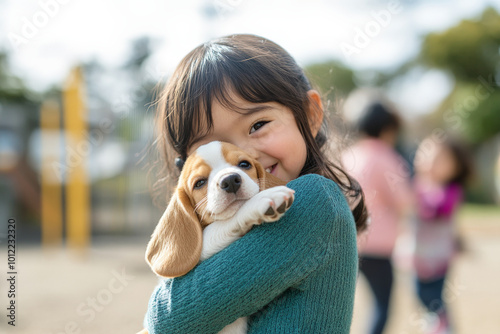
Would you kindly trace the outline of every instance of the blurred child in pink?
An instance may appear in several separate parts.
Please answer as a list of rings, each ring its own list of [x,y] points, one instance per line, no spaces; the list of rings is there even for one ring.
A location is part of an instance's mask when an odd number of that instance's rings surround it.
[[[359,237],[358,244],[358,249],[360,256],[360,270],[367,280],[374,297],[375,305],[373,319],[369,334],[379,334],[383,332],[389,313],[389,305],[393,282],[393,275],[392,254],[399,231],[402,218],[413,205],[410,186],[408,165],[395,149],[396,143],[400,129],[400,120],[397,114],[386,105],[379,102],[373,102],[363,109],[358,118],[353,120],[355,129],[359,136],[356,142],[343,153],[342,159],[346,171],[357,179],[365,194],[365,198],[370,217],[367,232]]]
[[[429,333],[451,333],[445,305],[442,296],[446,275],[452,260],[459,249],[459,240],[456,232],[455,215],[463,199],[463,187],[471,172],[471,161],[465,149],[459,142],[448,137],[444,140],[439,141],[435,138],[429,137],[420,144],[414,160],[415,172],[414,187],[416,195],[417,207],[415,229],[415,242],[414,265],[417,278],[417,293],[420,300],[427,310],[435,314],[438,320],[436,324],[429,329]]]

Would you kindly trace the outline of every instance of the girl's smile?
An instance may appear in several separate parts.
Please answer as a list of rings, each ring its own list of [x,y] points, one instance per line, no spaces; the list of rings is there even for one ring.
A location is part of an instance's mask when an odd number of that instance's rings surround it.
[[[305,163],[307,155],[306,144],[299,130],[292,112],[287,107],[275,102],[257,104],[246,101],[233,93],[230,98],[234,105],[238,107],[238,111],[232,110],[215,100],[212,106],[212,113],[213,127],[208,134],[195,142],[189,149],[189,153],[195,151],[199,146],[215,140],[229,142],[244,149],[260,162],[268,172],[285,181],[289,181],[298,177]]]

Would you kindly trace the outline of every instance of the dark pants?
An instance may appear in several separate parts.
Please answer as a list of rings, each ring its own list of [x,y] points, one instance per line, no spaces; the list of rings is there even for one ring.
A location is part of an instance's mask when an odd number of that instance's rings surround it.
[[[419,298],[422,303],[428,310],[437,314],[445,314],[445,306],[442,298],[442,294],[444,286],[445,277],[431,281],[425,281],[417,280],[417,293]]]
[[[388,318],[391,293],[393,282],[393,269],[390,259],[384,258],[377,258],[365,256],[360,257],[360,270],[366,278],[372,291],[375,301],[375,310],[373,322],[369,332],[371,334],[382,334]]]

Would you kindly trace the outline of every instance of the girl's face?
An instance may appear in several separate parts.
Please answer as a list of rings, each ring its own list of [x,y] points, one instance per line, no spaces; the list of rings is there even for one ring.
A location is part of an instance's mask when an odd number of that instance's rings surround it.
[[[432,180],[438,183],[446,183],[455,177],[458,171],[457,163],[450,149],[442,145],[436,145],[434,149],[427,152],[426,153],[420,152],[421,155],[419,161],[421,166],[416,166],[419,173],[428,175]]]
[[[276,102],[257,104],[246,101],[232,93],[231,98],[235,105],[249,111],[245,113],[239,113],[222,106],[216,99],[212,106],[213,129],[210,133],[193,144],[189,149],[188,155],[202,145],[214,141],[223,141],[231,143],[244,149],[260,162],[268,172],[287,182],[298,177],[305,163],[307,154],[306,144],[298,128],[291,110]]]

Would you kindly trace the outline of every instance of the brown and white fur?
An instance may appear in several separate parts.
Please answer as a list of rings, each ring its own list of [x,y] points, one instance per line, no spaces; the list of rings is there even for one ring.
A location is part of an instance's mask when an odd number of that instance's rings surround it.
[[[223,249],[249,231],[253,225],[277,221],[293,203],[294,191],[284,186],[284,182],[266,172],[261,164],[247,153],[232,144],[220,142],[212,142],[198,148],[185,162],[174,194],[167,208],[154,231],[146,251],[146,260],[156,274],[163,277],[171,278],[181,276],[187,273],[199,263]],[[246,318],[240,318],[223,329],[220,333],[246,333]]]

